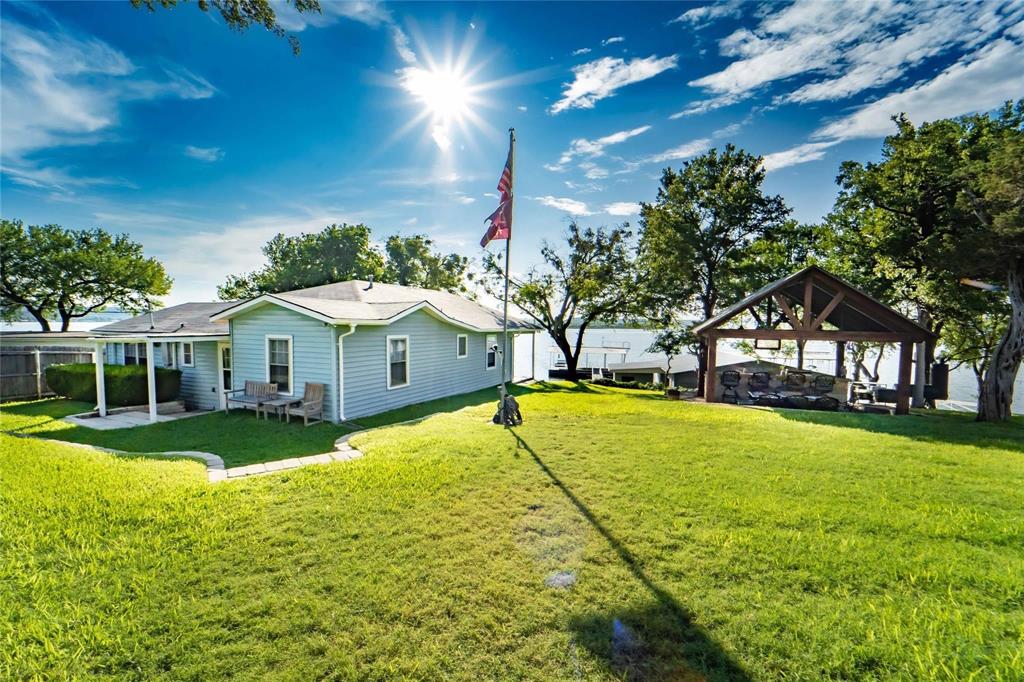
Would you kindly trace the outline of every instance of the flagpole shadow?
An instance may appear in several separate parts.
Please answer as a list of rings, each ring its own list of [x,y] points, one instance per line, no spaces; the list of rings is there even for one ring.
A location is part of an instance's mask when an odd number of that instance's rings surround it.
[[[655,603],[648,609],[611,614],[594,614],[573,620],[573,625],[581,643],[598,656],[606,659],[612,668],[632,679],[640,678],[661,679],[698,673],[707,679],[749,681],[751,677],[704,629],[693,622],[693,614],[683,606],[666,590],[652,580],[632,551],[605,526],[590,509],[551,469],[536,452],[515,430],[510,428],[518,449],[525,450],[544,473],[586,520],[605,540],[629,571],[653,596]],[[639,629],[643,643],[636,651],[622,646],[622,624]]]

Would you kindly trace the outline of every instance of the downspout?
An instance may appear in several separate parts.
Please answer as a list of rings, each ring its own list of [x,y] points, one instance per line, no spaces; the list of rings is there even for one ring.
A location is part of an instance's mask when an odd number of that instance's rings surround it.
[[[344,366],[343,339],[348,336],[354,333],[358,325],[349,322],[350,329],[345,333],[338,336],[338,389],[337,393],[338,397],[338,411],[339,421],[345,421],[344,406]]]

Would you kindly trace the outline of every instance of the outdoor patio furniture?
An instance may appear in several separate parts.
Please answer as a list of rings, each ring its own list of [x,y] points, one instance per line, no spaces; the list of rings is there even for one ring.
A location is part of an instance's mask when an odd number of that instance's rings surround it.
[[[832,392],[835,386],[835,378],[830,375],[815,375],[811,381],[808,388],[808,393],[816,395],[826,395]]]
[[[280,422],[286,408],[290,405],[297,402],[298,399],[291,397],[279,397],[275,399],[266,401],[261,403],[265,420],[269,420],[269,412],[273,409]]]
[[[808,382],[807,374],[797,371],[786,371],[783,378],[784,390],[791,391],[801,392],[805,390]]]
[[[246,380],[244,388],[225,391],[225,413],[227,414],[233,405],[244,407],[253,406],[256,412],[257,419],[262,405],[267,402],[278,398],[278,383],[259,382]]]
[[[824,395],[813,400],[812,405],[813,409],[820,411],[836,411],[839,409],[840,403],[835,397]]]
[[[784,406],[793,409],[810,409],[812,401],[806,396],[798,394],[784,396]]]
[[[721,373],[721,382],[723,389],[722,402],[730,402],[734,404],[738,402],[739,397],[736,389],[739,386],[741,378],[739,372],[734,370],[726,370]]]
[[[780,396],[773,393],[763,393],[758,395],[754,403],[759,406],[777,408],[785,406],[785,400]]]
[[[770,391],[771,379],[771,373],[760,371],[758,372],[753,372],[748,380],[748,397],[752,400],[761,404],[759,401],[761,397],[768,395],[776,395]]]
[[[285,408],[288,423],[291,416],[303,416],[304,426],[309,426],[311,419],[315,417],[314,424],[323,421],[323,403],[326,384],[307,382],[304,387],[302,399],[292,400]]]

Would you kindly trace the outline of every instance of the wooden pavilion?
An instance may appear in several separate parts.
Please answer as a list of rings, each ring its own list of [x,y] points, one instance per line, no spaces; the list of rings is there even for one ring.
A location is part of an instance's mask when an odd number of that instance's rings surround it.
[[[837,344],[837,368],[841,367],[846,342],[866,341],[898,344],[900,350],[896,414],[908,414],[910,401],[913,345],[936,337],[929,330],[821,268],[813,265],[767,285],[715,316],[695,326],[694,332],[707,340],[705,395],[708,402],[717,400],[716,348],[718,340],[722,338],[788,341],[830,341]],[[724,325],[748,312],[754,320],[755,328],[728,327]],[[774,313],[778,324],[787,324],[789,328],[778,328],[772,321]]]

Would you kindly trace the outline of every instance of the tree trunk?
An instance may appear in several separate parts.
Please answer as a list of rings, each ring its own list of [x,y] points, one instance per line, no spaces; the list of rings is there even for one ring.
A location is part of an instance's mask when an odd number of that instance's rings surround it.
[[[62,312],[61,315],[61,329],[60,331],[64,332],[68,331],[72,317],[69,315]]]
[[[579,378],[577,371],[578,357],[572,353],[572,348],[564,331],[555,337],[555,341],[566,362],[566,369],[568,376],[568,380],[574,382],[578,382]]]
[[[51,331],[50,323],[49,322],[44,315],[41,309],[36,309],[25,306],[26,309],[41,326],[41,331],[47,332]]]
[[[1013,387],[1018,370],[1024,356],[1024,258],[1018,258],[1008,273],[1008,289],[1011,308],[1010,318],[1006,329],[991,358],[978,399],[978,421],[992,422],[1005,421],[1010,418]]]

